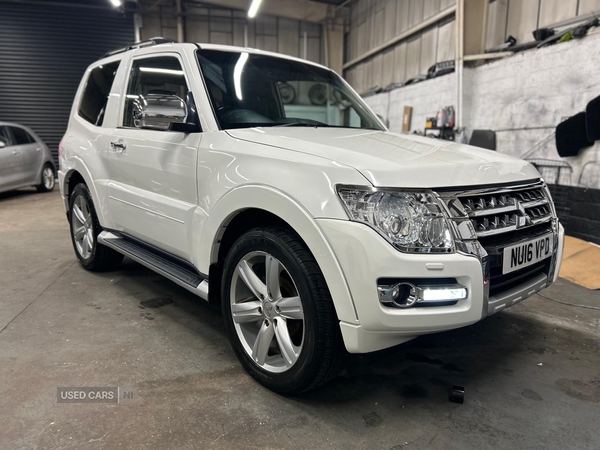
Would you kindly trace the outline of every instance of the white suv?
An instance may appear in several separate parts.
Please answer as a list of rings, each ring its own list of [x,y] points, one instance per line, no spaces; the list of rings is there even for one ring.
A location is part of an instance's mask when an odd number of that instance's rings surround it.
[[[536,169],[526,162],[493,152],[445,141],[390,133],[344,80],[326,67],[291,57],[256,50],[207,44],[177,44],[156,39],[112,53],[89,67],[77,92],[67,131],[61,144],[59,177],[76,255],[83,267],[92,271],[114,268],[126,255],[209,301],[220,301],[231,344],[242,365],[256,380],[276,392],[293,393],[311,389],[338,374],[349,353],[372,352],[402,343],[421,335],[466,326],[526,298],[556,280],[560,264],[564,235],[547,188]]]

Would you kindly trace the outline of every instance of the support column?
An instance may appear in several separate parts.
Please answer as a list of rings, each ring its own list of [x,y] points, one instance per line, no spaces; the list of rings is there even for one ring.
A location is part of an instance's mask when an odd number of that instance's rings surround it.
[[[180,43],[184,42],[185,38],[184,36],[183,17],[183,13],[182,9],[181,0],[176,0],[177,28],[177,41]]]

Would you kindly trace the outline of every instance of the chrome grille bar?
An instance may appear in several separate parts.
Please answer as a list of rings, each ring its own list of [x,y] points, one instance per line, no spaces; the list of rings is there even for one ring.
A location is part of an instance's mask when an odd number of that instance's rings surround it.
[[[445,203],[458,231],[467,219],[471,222],[477,238],[500,234],[532,226],[552,220],[552,210],[543,183],[539,181],[533,183],[511,187],[487,188],[438,193]],[[462,238],[466,238],[462,233],[458,232]]]

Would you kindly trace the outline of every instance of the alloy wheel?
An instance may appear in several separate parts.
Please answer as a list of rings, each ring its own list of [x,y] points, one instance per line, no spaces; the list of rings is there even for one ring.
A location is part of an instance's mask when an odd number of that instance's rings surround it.
[[[74,201],[71,215],[72,225],[72,231],[75,244],[78,252],[82,258],[87,259],[90,257],[94,247],[94,240],[92,218],[87,200],[82,195],[78,195]]]
[[[45,167],[42,174],[42,178],[43,184],[46,190],[52,190],[54,187],[55,181],[55,177],[53,169],[50,167]]]
[[[277,258],[265,252],[255,251],[244,256],[238,263],[232,278],[230,298],[232,319],[239,339],[243,347],[254,363],[266,371],[280,373],[289,370],[297,361],[302,350],[305,332],[305,325],[303,307],[297,287],[288,270]]]

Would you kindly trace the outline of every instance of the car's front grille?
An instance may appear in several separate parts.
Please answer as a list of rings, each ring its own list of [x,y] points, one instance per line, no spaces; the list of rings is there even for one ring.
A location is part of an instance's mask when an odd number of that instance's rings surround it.
[[[513,189],[508,188],[497,191],[479,193],[474,195],[469,193],[457,196],[472,222],[478,237],[504,233],[513,230],[523,228],[551,220],[551,211],[548,200],[541,185],[537,184]]]
[[[542,273],[550,274],[551,258],[507,274],[502,273],[504,248],[536,238],[552,232],[553,211],[542,181],[532,183],[510,186],[473,188],[473,189],[450,192],[439,192],[445,202],[455,225],[455,232],[463,242],[477,240],[486,251],[488,256],[490,296],[494,296],[534,278]]]

